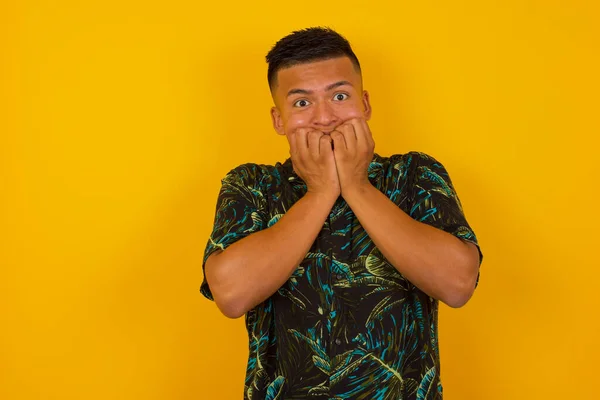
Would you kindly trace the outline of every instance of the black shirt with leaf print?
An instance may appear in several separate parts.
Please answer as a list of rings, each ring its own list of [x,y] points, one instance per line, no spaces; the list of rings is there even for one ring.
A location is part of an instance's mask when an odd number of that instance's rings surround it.
[[[246,314],[245,320],[249,341],[249,353],[245,383],[244,399],[358,399],[362,400],[385,399],[442,399],[438,337],[438,301],[428,296],[401,275],[378,250],[344,199],[339,197],[308,253],[285,284],[269,298]],[[306,184],[293,170],[290,158],[275,165],[243,164],[232,170],[222,179],[213,228],[205,250],[204,261],[218,249],[224,250],[233,243],[253,233],[271,226],[307,192]],[[467,222],[461,204],[447,171],[441,163],[425,153],[414,151],[385,158],[375,153],[368,169],[369,182],[413,219],[433,226],[479,246],[475,234]],[[214,300],[205,277],[200,292],[209,299]],[[480,264],[484,257],[479,250]]]

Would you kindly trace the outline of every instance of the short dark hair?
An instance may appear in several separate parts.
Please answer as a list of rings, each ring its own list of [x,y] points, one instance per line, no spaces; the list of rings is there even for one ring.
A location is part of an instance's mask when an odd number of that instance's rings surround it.
[[[268,70],[267,77],[270,89],[273,90],[276,82],[277,72],[282,69],[296,65],[310,62],[319,61],[345,56],[349,57],[356,69],[360,72],[360,64],[347,39],[332,29],[327,27],[311,27],[295,31],[279,40],[266,55],[266,60],[268,64]]]

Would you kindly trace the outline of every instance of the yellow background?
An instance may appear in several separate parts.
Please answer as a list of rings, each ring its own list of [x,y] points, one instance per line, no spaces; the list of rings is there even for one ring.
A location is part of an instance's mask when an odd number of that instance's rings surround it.
[[[378,153],[385,155],[419,149],[438,158],[449,171],[485,255],[480,285],[469,305],[457,310],[442,307],[440,326],[443,382],[447,399],[596,399],[600,330],[598,215],[599,53],[598,7],[594,1],[355,1],[251,2],[143,1],[3,1],[0,6],[0,399],[240,399],[248,350],[243,320],[228,320],[200,295],[201,259],[210,229],[221,176],[242,162],[276,163],[288,157],[287,142],[271,128],[264,56],[277,39],[297,28],[326,24],[347,35],[363,65],[365,86],[370,92],[374,111],[371,125]]]

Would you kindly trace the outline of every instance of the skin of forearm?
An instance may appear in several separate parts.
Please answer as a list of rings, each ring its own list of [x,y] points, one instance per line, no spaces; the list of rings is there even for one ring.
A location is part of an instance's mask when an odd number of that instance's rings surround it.
[[[271,227],[254,233],[232,244],[226,250],[215,253],[208,258],[205,267],[206,278],[216,303],[221,312],[230,318],[238,318],[276,292],[290,277],[309,251],[337,199],[330,196],[309,191],[300,199]]]

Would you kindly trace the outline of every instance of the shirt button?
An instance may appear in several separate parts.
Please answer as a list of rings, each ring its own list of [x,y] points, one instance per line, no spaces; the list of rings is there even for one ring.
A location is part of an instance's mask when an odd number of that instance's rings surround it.
[[[342,343],[341,339],[337,338],[335,341],[336,345],[338,345],[338,346],[342,344]]]

